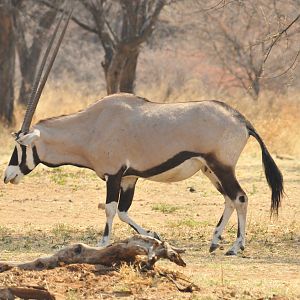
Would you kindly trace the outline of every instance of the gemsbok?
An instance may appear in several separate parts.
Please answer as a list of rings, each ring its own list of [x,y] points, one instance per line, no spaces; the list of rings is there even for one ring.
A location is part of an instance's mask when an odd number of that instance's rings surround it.
[[[227,251],[227,255],[235,255],[245,247],[245,231],[248,197],[235,177],[235,168],[239,157],[250,136],[254,137],[261,147],[263,164],[267,181],[272,193],[271,200],[271,212],[277,213],[283,194],[283,177],[258,133],[248,120],[239,112],[222,102],[214,101],[189,102],[168,104],[154,103],[134,95],[123,93],[107,96],[82,111],[69,115],[43,120],[30,127],[33,115],[70,18],[70,13],[42,81],[41,78],[47,57],[59,26],[59,22],[48,47],[35,81],[21,130],[14,134],[16,144],[4,176],[4,183],[19,183],[23,176],[28,174],[40,163],[50,167],[56,167],[64,165],[72,165],[93,170],[101,179],[106,181],[106,222],[102,239],[98,245],[103,246],[109,244],[114,216],[117,212],[121,220],[127,223],[138,233],[160,238],[155,232],[147,231],[133,221],[127,214],[132,203],[136,182],[140,178],[161,182],[174,182],[188,178],[200,170],[207,176],[215,187],[226,198],[224,211],[213,233],[210,252],[217,250],[224,228],[235,209],[238,219],[237,237],[232,247]]]

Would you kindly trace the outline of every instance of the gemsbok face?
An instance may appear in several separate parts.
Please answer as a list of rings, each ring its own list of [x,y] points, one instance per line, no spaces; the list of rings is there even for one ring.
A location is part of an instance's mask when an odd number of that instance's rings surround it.
[[[14,138],[15,136],[16,144],[14,150],[8,165],[4,173],[4,183],[10,183],[17,184],[22,180],[23,176],[29,174],[39,163],[39,159],[37,153],[36,147],[34,143],[38,139],[40,135],[38,130],[34,130],[34,131],[28,134],[19,134],[21,135],[13,134]]]

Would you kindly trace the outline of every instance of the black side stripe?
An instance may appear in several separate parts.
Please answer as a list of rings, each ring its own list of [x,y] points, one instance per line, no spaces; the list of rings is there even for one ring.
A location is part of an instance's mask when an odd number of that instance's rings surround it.
[[[136,170],[132,168],[128,168],[125,172],[123,176],[136,176],[144,178],[148,178],[165,172],[172,169],[181,164],[185,161],[191,158],[201,156],[201,154],[196,152],[195,152],[184,151],[177,154],[171,158],[159,165],[143,171]]]

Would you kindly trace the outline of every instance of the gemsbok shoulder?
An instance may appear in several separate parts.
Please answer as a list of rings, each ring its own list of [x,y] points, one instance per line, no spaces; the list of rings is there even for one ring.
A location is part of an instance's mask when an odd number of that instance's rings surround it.
[[[245,232],[248,198],[235,176],[235,168],[240,155],[250,136],[254,137],[261,147],[263,164],[267,181],[272,193],[271,198],[271,212],[277,213],[283,194],[283,177],[258,133],[248,120],[239,112],[222,102],[216,101],[206,101],[165,104],[151,102],[135,95],[123,93],[107,96],[82,111],[74,114],[43,120],[30,127],[34,112],[67,26],[67,21],[43,79],[40,79],[45,63],[42,62],[27,109],[21,130],[14,135],[16,143],[11,159],[5,171],[4,182],[17,184],[39,164],[54,167],[65,165],[72,165],[93,170],[101,179],[106,181],[106,222],[102,239],[98,245],[103,246],[109,244],[114,216],[118,213],[121,220],[127,223],[139,233],[159,238],[156,233],[144,229],[133,221],[127,214],[133,199],[136,183],[139,178],[162,182],[174,182],[188,178],[200,170],[207,176],[215,187],[226,198],[224,211],[213,233],[210,252],[217,250],[224,228],[235,209],[238,219],[237,237],[232,247],[227,251],[227,255],[235,255],[245,247]]]

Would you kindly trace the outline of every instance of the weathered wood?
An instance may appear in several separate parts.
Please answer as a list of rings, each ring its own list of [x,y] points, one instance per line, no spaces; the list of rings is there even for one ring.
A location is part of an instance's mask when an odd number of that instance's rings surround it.
[[[144,267],[151,269],[158,259],[165,258],[181,266],[187,266],[179,254],[185,251],[171,246],[168,243],[160,241],[154,238],[140,235],[136,235],[128,239],[115,243],[104,248],[92,247],[81,243],[68,246],[62,249],[50,256],[38,258],[32,261],[26,262],[22,262],[4,261],[0,262],[0,272],[3,272],[15,267],[24,270],[37,270],[50,269],[67,264],[83,263],[90,264],[99,264],[107,266],[116,266],[122,263],[132,263],[136,262],[137,256],[146,256],[146,260],[144,262]]]
[[[15,299],[15,297],[17,297],[23,299],[27,299],[48,300],[55,300],[55,296],[48,291],[42,287],[10,287],[6,288],[0,288],[0,299],[11,300]]]

